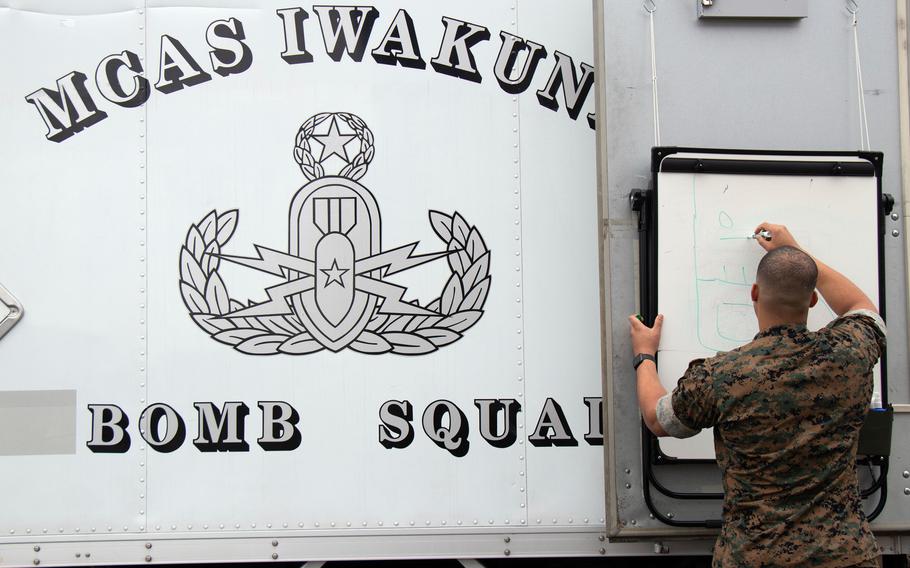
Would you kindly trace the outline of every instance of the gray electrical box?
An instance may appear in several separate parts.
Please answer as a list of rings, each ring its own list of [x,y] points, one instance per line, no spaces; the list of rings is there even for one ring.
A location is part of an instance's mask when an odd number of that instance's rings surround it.
[[[697,12],[699,18],[754,18],[777,19],[791,19],[806,18],[808,14],[808,0],[697,0]]]

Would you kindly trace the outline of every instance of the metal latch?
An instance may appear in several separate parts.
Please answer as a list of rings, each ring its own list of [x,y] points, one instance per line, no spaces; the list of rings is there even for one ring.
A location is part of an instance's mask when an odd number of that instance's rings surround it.
[[[0,285],[0,339],[14,327],[24,315],[24,309],[22,305],[7,289]]]

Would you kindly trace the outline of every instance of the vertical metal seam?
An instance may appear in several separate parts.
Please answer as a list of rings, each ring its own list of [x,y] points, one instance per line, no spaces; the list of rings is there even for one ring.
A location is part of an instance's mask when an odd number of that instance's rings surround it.
[[[521,112],[520,95],[513,96],[515,118],[514,122],[516,146],[515,158],[516,162],[515,186],[516,228],[517,282],[516,281],[519,319],[517,323],[518,347],[520,357],[519,390],[519,398],[523,409],[521,416],[520,459],[524,475],[519,479],[522,498],[520,504],[524,511],[520,523],[525,526],[529,526],[528,477],[528,470],[527,445],[524,441],[527,436],[527,403],[526,399],[527,369],[525,365],[524,346],[525,329],[523,313],[524,307],[523,222],[521,140]],[[518,36],[519,0],[513,0],[513,33]]]
[[[598,243],[600,263],[599,273],[601,309],[600,319],[601,331],[602,400],[604,439],[605,501],[605,530],[612,535],[618,533],[618,504],[616,498],[615,460],[612,454],[615,443],[611,409],[614,399],[611,395],[613,390],[612,280],[611,257],[611,236],[609,230],[608,141],[606,90],[605,26],[604,21],[605,12],[603,0],[593,0],[593,19],[595,70],[596,83],[595,92],[596,149],[597,175]]]
[[[148,329],[148,297],[148,258],[149,242],[148,233],[149,199],[148,182],[148,99],[142,106],[140,121],[140,135],[142,149],[140,163],[140,199],[141,203],[140,214],[140,246],[143,260],[140,281],[141,315],[141,326],[140,344],[142,353],[140,369],[140,408],[144,408],[148,401],[149,390],[148,381]],[[147,522],[149,515],[148,477],[150,452],[146,450],[145,440],[140,440],[140,502],[139,533],[147,532]],[[140,42],[143,72],[148,82],[149,92],[153,88],[148,78],[148,1],[143,0],[139,13],[140,19]]]

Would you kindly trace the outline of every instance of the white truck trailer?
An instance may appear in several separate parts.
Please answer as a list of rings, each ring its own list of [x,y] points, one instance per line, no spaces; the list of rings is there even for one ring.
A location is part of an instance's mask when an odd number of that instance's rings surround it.
[[[658,284],[674,279],[655,244],[662,223],[656,191],[679,180],[661,175],[772,175],[785,180],[851,175],[870,197],[855,210],[836,198],[824,212],[799,205],[813,223],[855,215],[864,229],[846,270],[866,275],[889,321],[888,354],[877,377],[879,405],[858,465],[868,513],[885,554],[910,552],[910,469],[908,361],[905,192],[910,189],[906,1],[750,0],[381,1],[340,5],[242,0],[0,0],[0,369],[0,566],[417,559],[709,555],[720,517],[719,471],[704,445],[658,446],[642,428],[635,395],[625,317],[671,303]],[[751,326],[733,310],[737,334]]]

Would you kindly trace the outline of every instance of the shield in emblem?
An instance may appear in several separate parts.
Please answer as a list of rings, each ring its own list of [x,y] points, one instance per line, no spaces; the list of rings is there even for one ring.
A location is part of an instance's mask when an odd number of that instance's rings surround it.
[[[291,297],[294,310],[308,332],[323,346],[336,352],[348,346],[364,329],[375,311],[378,298],[356,289],[356,277],[355,262],[381,252],[381,222],[379,210],[374,197],[364,186],[349,178],[332,176],[317,179],[307,184],[298,191],[291,203],[289,223],[289,253],[298,257],[313,260],[315,268],[315,287]],[[369,273],[370,278],[381,279],[380,270]],[[290,273],[289,279],[299,278],[300,274]]]

